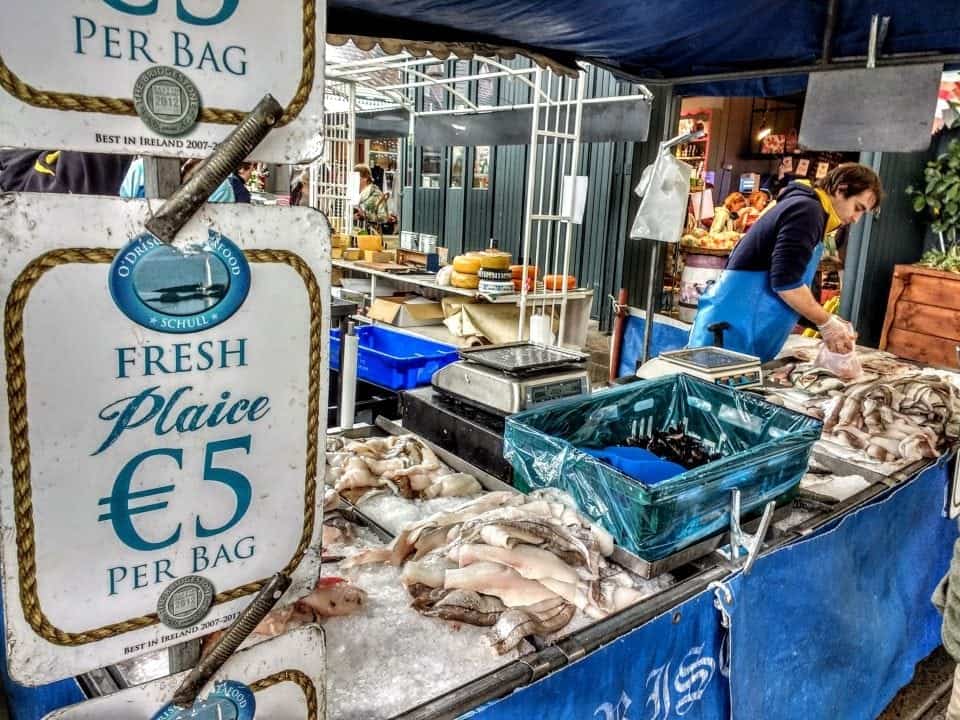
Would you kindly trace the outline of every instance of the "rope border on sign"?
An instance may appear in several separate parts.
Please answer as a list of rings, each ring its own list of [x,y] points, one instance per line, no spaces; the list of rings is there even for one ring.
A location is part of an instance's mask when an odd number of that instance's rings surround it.
[[[118,251],[110,248],[70,248],[50,251],[32,260],[18,276],[7,297],[4,318],[4,338],[7,369],[7,384],[19,589],[23,615],[33,630],[47,641],[57,645],[78,646],[158,624],[157,612],[82,632],[66,632],[52,625],[40,606],[36,573],[36,553],[31,480],[31,470],[23,331],[23,312],[30,293],[42,276],[51,269],[69,263],[90,264],[111,263]],[[297,254],[286,250],[253,249],[243,251],[249,262],[286,264],[300,275],[308,292],[310,308],[310,322],[304,516],[303,534],[293,556],[282,572],[289,575],[298,566],[308,548],[314,532],[317,480],[320,373],[322,349],[322,297],[316,278],[307,263]],[[217,594],[214,598],[215,605],[258,592],[268,580],[262,579]]]
[[[315,686],[311,679],[301,671],[288,669],[268,676],[249,685],[252,692],[256,693],[284,682],[291,682],[300,687],[304,694],[308,714],[306,720],[319,720],[319,705]]]
[[[130,116],[137,116],[133,100],[128,98],[118,98],[42,90],[26,83],[8,66],[0,52],[0,86],[11,95],[26,104],[45,109]],[[311,94],[314,82],[316,55],[316,0],[303,0],[302,61],[300,82],[294,95],[276,126],[281,127],[295,119],[304,108]],[[244,111],[211,107],[200,107],[199,120],[206,123],[235,125],[240,123],[248,113]]]

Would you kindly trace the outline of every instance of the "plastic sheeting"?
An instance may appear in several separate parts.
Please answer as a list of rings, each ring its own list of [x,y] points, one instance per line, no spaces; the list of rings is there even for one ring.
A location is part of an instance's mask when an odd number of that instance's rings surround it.
[[[740,488],[743,512],[749,512],[795,488],[805,472],[812,444],[820,437],[821,422],[768,403],[751,394],[738,392],[685,375],[673,375],[596,393],[590,396],[550,403],[507,418],[503,454],[514,466],[516,484],[522,491],[553,486],[573,495],[582,511],[605,526],[620,545],[648,560],[656,560],[728,526],[731,489]],[[679,425],[723,458],[654,485],[645,484],[590,456],[578,447],[603,448],[624,443],[630,437],[649,434],[649,429],[665,430]]]

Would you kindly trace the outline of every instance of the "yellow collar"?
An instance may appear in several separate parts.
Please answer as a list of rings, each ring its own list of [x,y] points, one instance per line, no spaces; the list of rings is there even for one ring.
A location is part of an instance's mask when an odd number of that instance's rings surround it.
[[[820,188],[812,188],[816,193],[822,207],[828,216],[826,225],[824,235],[830,234],[842,225],[842,221],[835,211],[830,197],[827,192]],[[808,180],[798,180],[797,183],[810,187],[812,186]]]

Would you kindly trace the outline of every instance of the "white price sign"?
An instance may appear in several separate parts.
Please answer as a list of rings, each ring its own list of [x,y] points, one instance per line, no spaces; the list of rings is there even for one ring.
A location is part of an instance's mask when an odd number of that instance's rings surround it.
[[[209,633],[230,623],[267,578],[284,568],[295,577],[290,594],[307,592],[320,570],[315,550],[321,524],[317,509],[322,483],[327,386],[326,336],[329,322],[329,240],[322,216],[311,209],[205,205],[180,234],[192,247],[184,253],[143,232],[148,203],[70,195],[6,195],[0,206],[0,294],[5,304],[6,351],[0,374],[9,380],[0,400],[0,512],[7,650],[11,676],[28,686],[70,676]]]
[[[322,629],[309,625],[242,650],[232,657],[200,693],[197,707],[206,704],[210,709],[205,715],[202,710],[195,710],[197,718],[282,718],[286,720],[325,720],[325,641]],[[123,690],[108,696],[90,700],[49,714],[44,720],[129,720],[133,718],[151,718],[170,700],[187,672]],[[248,687],[254,703],[244,703],[243,695],[224,693],[220,708],[212,704],[212,699],[217,693],[218,684],[226,681],[243,684]],[[246,712],[251,704],[255,706],[251,712]]]
[[[282,122],[253,153],[256,160],[289,164],[316,158],[322,151],[324,37],[326,8],[324,0],[290,0],[283,2],[241,0],[0,0],[0,145],[36,148],[183,157],[206,157],[268,91],[286,108]],[[170,121],[175,129],[168,133],[156,132],[138,116],[137,102],[145,102],[158,121]],[[188,93],[172,80],[186,76]]]

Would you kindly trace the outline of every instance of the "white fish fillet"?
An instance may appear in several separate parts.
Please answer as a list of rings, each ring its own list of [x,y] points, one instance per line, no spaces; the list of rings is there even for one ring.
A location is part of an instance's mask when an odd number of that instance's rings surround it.
[[[465,473],[453,473],[433,480],[431,484],[423,490],[423,497],[430,499],[438,497],[450,497],[471,495],[482,492],[483,488],[473,476]]]
[[[525,579],[513,569],[495,563],[479,562],[461,569],[448,570],[445,575],[444,588],[470,590],[499,597],[506,607],[518,607],[535,604],[551,598],[556,595],[537,581]]]
[[[455,569],[456,565],[441,553],[431,553],[419,561],[411,560],[404,565],[401,577],[404,584],[408,586],[416,584],[422,584],[432,588],[444,587],[445,574],[447,570]]]
[[[480,544],[466,544],[451,550],[451,558],[463,567],[480,562],[493,562],[513,568],[524,578],[534,580],[551,578],[567,583],[576,583],[578,579],[577,572],[551,552],[523,544],[517,545],[511,549]]]

